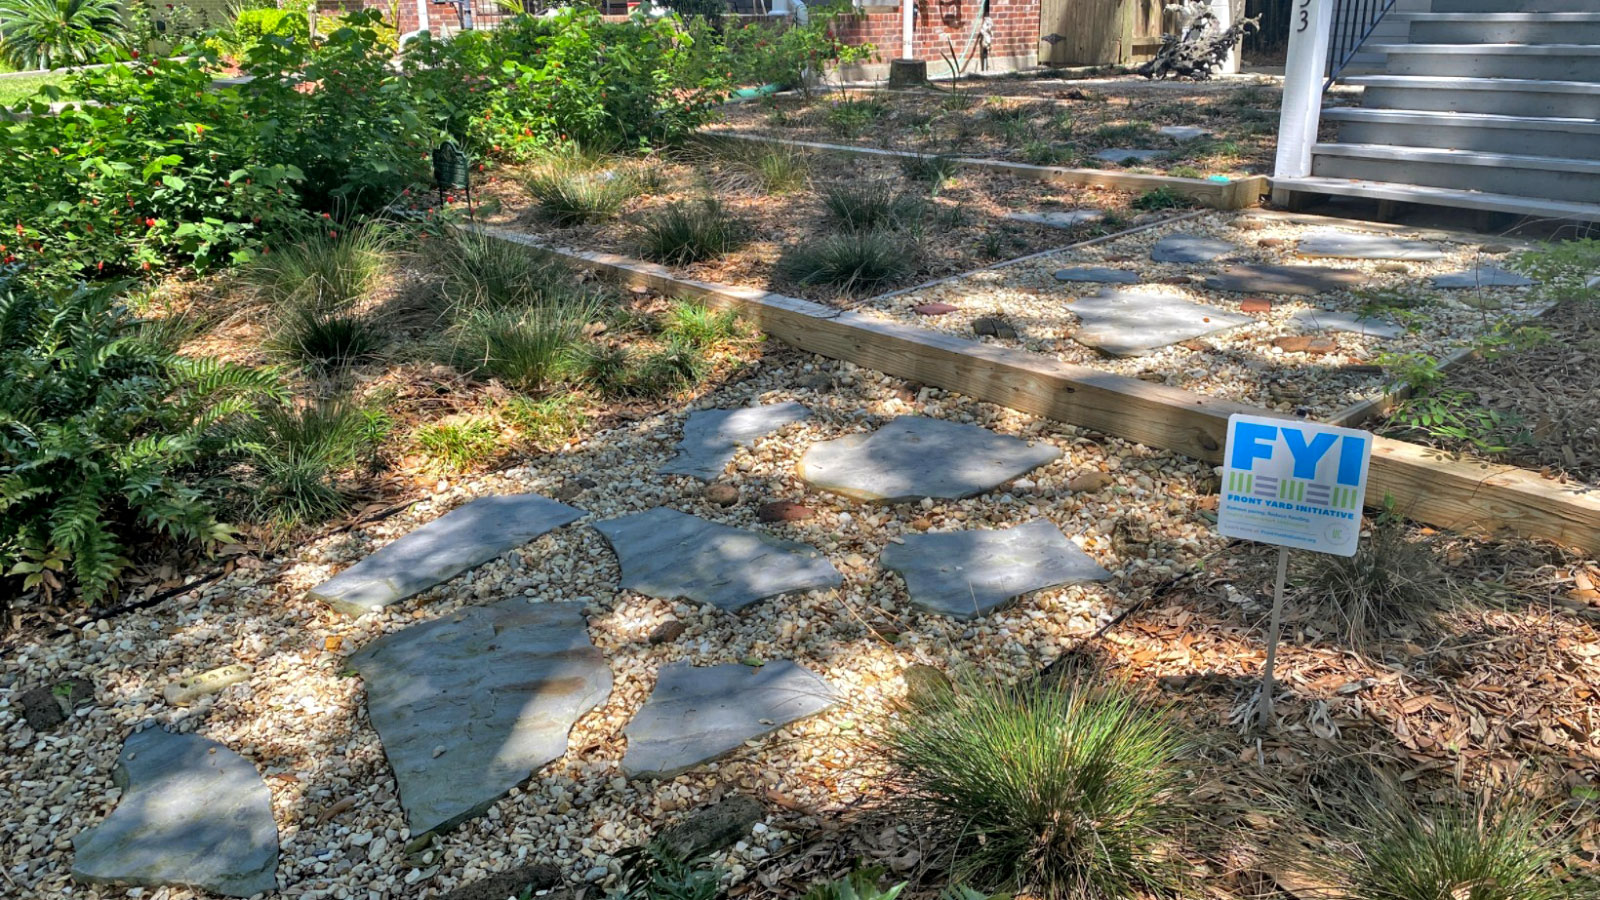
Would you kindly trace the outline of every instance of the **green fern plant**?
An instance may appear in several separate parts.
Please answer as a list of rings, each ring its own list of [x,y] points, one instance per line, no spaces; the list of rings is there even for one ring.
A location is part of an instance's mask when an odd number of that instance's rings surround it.
[[[282,402],[283,392],[275,373],[175,354],[144,337],[137,320],[116,300],[113,287],[38,290],[0,278],[0,391],[0,572],[22,579],[23,590],[74,589],[89,604],[104,599],[141,543],[165,539],[209,545],[229,539],[231,531],[216,518],[212,496],[201,487],[204,467],[243,451],[236,424],[254,418],[263,402]]]

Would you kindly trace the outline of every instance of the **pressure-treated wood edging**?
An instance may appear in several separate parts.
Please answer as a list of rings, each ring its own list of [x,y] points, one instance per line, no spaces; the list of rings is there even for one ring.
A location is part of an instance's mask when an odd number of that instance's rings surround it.
[[[553,247],[525,234],[482,226],[484,234],[563,257],[630,286],[645,286],[667,295],[699,299],[715,307],[731,309],[772,336],[799,349],[1045,417],[1211,462],[1220,460],[1230,413],[1278,414],[1049,358],[765,291],[676,278],[665,268],[618,255]],[[1372,505],[1391,497],[1402,514],[1435,526],[1465,532],[1492,532],[1503,529],[1600,554],[1600,492],[1560,484],[1521,468],[1455,459],[1443,451],[1376,437],[1367,496]]]
[[[1010,175],[1031,180],[1061,184],[1099,186],[1132,191],[1145,191],[1166,188],[1213,208],[1231,210],[1258,206],[1262,195],[1267,192],[1269,179],[1265,176],[1250,176],[1225,182],[1170,176],[1115,172],[1102,170],[1043,166],[972,157],[955,157],[954,161],[962,166]],[[699,132],[704,137],[776,144],[827,152],[869,157],[897,159],[932,157],[936,154],[794,140],[734,132],[720,129],[711,129]]]

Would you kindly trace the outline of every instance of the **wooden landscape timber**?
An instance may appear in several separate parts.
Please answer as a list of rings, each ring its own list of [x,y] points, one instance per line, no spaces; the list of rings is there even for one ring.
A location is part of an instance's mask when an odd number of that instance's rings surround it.
[[[643,286],[669,296],[697,299],[713,307],[733,310],[768,334],[796,348],[978,399],[1214,463],[1221,462],[1229,414],[1285,415],[1006,348],[762,290],[681,279],[660,266],[617,255],[554,247],[532,236],[491,227],[479,227],[481,233],[565,258],[628,286]],[[1503,530],[1574,547],[1590,554],[1600,553],[1600,491],[1561,484],[1524,469],[1453,457],[1449,452],[1376,437],[1367,494],[1369,505],[1379,506],[1389,499],[1406,516],[1434,526],[1467,533],[1492,533]]]
[[[1250,176],[1225,182],[1161,175],[1114,172],[1102,170],[1043,166],[974,157],[951,157],[960,165],[1030,180],[1060,184],[1098,186],[1134,192],[1144,192],[1165,188],[1214,209],[1235,210],[1259,206],[1262,196],[1268,192],[1267,176]],[[717,130],[704,130],[701,135],[708,138],[768,143],[827,152],[869,157],[894,159],[931,157],[935,154],[795,140]]]

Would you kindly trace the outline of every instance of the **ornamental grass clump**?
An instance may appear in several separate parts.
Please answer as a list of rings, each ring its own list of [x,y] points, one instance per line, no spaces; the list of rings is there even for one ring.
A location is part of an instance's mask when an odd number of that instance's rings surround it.
[[[854,231],[866,231],[883,228],[905,228],[919,223],[927,209],[927,201],[921,196],[901,192],[887,180],[841,183],[826,186],[821,191],[823,203],[831,219],[844,229]]]
[[[977,889],[1025,892],[1049,900],[1123,898],[1162,892],[1173,886],[1174,874],[1162,856],[1166,832],[1186,818],[1176,796],[1182,782],[1176,761],[1183,744],[1163,713],[1142,706],[1124,687],[1073,682],[1005,686],[968,681],[954,690],[930,692],[896,711],[877,738],[892,775],[886,791],[899,814],[932,830],[947,857],[951,876]]]
[[[240,280],[258,299],[275,308],[302,307],[328,311],[347,308],[361,302],[376,288],[390,260],[393,241],[391,234],[380,226],[370,225],[341,232],[336,229],[308,231],[289,243],[255,259],[240,271]]]
[[[570,372],[575,350],[582,339],[584,328],[597,320],[602,312],[593,301],[580,300],[561,304],[523,309],[479,310],[464,318],[455,331],[454,341],[455,361],[461,368],[498,379],[519,390],[537,393],[548,389],[559,379]]]
[[[456,230],[431,244],[430,262],[439,279],[438,294],[447,315],[458,317],[476,311],[560,304],[586,292],[571,268],[556,258],[539,250],[475,231]]]
[[[695,203],[674,202],[643,220],[639,237],[639,251],[646,259],[669,265],[684,265],[721,256],[739,247],[745,240],[746,232],[742,224],[728,214],[717,200],[707,197]]]
[[[802,285],[832,286],[846,293],[868,292],[904,278],[913,271],[912,252],[905,242],[888,233],[879,231],[861,231],[832,234],[791,248],[778,260],[776,271],[781,278]]]
[[[553,224],[561,227],[599,222],[614,217],[627,201],[640,193],[640,187],[633,173],[617,167],[606,167],[595,161],[574,155],[553,156],[523,178],[523,186],[536,202],[540,213]]]
[[[1374,518],[1370,531],[1351,558],[1311,553],[1302,562],[1296,580],[1304,585],[1303,596],[1319,620],[1335,623],[1342,641],[1358,648],[1381,636],[1425,625],[1448,609],[1456,595],[1449,577],[1428,545],[1407,536],[1404,521],[1390,509]]]

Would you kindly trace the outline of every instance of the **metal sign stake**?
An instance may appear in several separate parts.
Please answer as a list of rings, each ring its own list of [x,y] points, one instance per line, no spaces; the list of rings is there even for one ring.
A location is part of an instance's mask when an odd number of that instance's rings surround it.
[[[1258,724],[1264,730],[1270,728],[1274,717],[1273,693],[1274,689],[1274,669],[1276,653],[1280,637],[1281,614],[1284,598],[1289,547],[1280,545],[1277,557],[1277,567],[1273,603],[1271,609],[1268,642],[1262,678],[1260,701],[1258,705]]]

